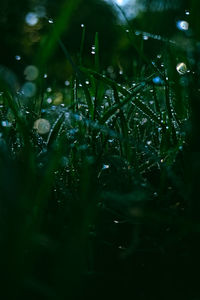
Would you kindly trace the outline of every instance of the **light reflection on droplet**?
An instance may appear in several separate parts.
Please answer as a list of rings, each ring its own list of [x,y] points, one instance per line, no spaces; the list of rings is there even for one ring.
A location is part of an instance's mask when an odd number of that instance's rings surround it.
[[[39,20],[37,14],[33,12],[29,12],[25,17],[25,22],[26,20],[27,25],[31,26],[35,26],[37,24]]]
[[[54,21],[51,17],[48,21],[49,24],[53,24],[54,22]]]
[[[178,29],[183,31],[187,31],[189,28],[189,23],[186,21],[180,20],[182,21],[178,21],[176,24]]]
[[[33,128],[37,130],[38,133],[42,135],[48,133],[50,130],[50,124],[48,120],[40,118],[41,119],[39,119],[34,122],[34,126]]]
[[[48,99],[46,100],[48,104],[51,104],[53,100],[51,99],[53,98],[48,97],[50,98],[46,98]]]
[[[143,40],[148,40],[149,37],[145,35],[143,36]]]
[[[102,170],[108,169],[110,166],[108,164],[104,164],[102,168]]]
[[[158,84],[158,85],[163,83],[163,81],[159,76],[155,76],[157,77],[153,78],[153,80],[152,80],[154,84]]]
[[[11,123],[7,120],[3,120],[1,123],[2,127],[11,127]]]
[[[48,86],[47,91],[49,94],[52,90],[52,88],[50,87],[49,88]]]
[[[21,60],[21,56],[20,55],[16,55],[15,58],[18,62],[19,61]]]
[[[65,86],[69,86],[70,84],[71,83],[67,80],[64,82]]]
[[[186,64],[182,62],[182,63],[177,64],[176,68],[177,72],[181,75],[183,75],[187,73],[187,68]]]

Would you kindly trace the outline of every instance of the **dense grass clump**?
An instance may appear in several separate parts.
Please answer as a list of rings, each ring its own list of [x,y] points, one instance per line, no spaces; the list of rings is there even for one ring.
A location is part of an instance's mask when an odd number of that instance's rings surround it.
[[[136,33],[129,23],[123,28],[138,58],[137,62],[132,62],[132,76],[122,72],[117,74],[115,67],[103,68],[100,61],[101,52],[98,32],[94,38],[93,53],[94,63],[92,68],[84,64],[83,52],[87,30],[82,26],[81,51],[72,58],[60,37],[76,4],[69,1],[65,8],[69,10],[66,21],[62,12],[49,34],[42,42],[35,60],[40,76],[35,82],[38,92],[31,94],[33,86],[24,86],[17,92],[10,87],[5,77],[1,76],[0,87],[0,186],[1,193],[0,210],[1,233],[0,238],[0,258],[3,277],[0,294],[3,299],[91,299],[97,296],[126,299],[130,293],[134,299],[199,299],[198,278],[193,274],[199,269],[199,240],[200,224],[199,219],[200,207],[198,199],[200,158],[199,153],[199,72],[196,68],[199,56],[199,47],[195,35],[198,30],[193,18],[189,20],[194,32],[181,38],[191,46],[188,52],[178,40],[161,40],[155,56],[151,58],[144,52],[147,33]],[[73,72],[65,87],[56,86],[47,81],[44,70],[48,69],[48,61],[56,47],[59,47]],[[151,34],[152,43],[158,38]]]

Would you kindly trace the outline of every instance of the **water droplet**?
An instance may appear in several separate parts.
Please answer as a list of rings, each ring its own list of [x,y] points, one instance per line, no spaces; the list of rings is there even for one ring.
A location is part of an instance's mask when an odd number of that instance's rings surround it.
[[[25,22],[26,20],[27,25],[31,26],[35,26],[37,24],[39,20],[37,14],[33,12],[29,12],[25,17]]]
[[[50,130],[50,124],[48,120],[40,118],[41,119],[36,120],[34,123],[34,129],[36,129],[39,134],[45,134],[49,132]]]
[[[1,123],[2,127],[11,127],[11,123],[7,120],[3,120]]]
[[[52,98],[48,97],[50,98],[46,98],[48,99],[46,100],[48,104],[51,104],[52,102]]]
[[[51,18],[49,18],[48,22],[49,24],[53,24],[54,22],[55,21]]]
[[[49,94],[52,90],[52,88],[50,87],[49,88],[48,86],[47,91]]]
[[[49,75],[45,73],[43,76],[44,79],[45,77],[45,80],[48,76]]]
[[[70,84],[71,83],[67,80],[64,82],[65,86],[69,86]]]
[[[110,166],[108,164],[104,164],[102,168],[102,170],[108,169]]]
[[[113,143],[114,141],[114,139],[108,139],[109,144],[110,143]]]
[[[143,40],[148,40],[150,38],[146,35],[143,35]]]
[[[185,21],[181,20],[183,21],[178,21],[176,24],[178,29],[182,31],[187,31],[189,28],[189,23],[186,21]]]
[[[187,9],[185,12],[186,15],[190,15],[190,13]]]
[[[30,65],[26,67],[24,71],[25,79],[29,81],[33,81],[34,80],[38,77],[39,73],[39,71],[37,67],[33,65]]]
[[[88,81],[85,82],[87,86],[88,85],[91,83]]]
[[[16,55],[15,58],[18,62],[19,61],[21,60],[21,56],[20,55]]]
[[[185,75],[183,74],[187,73],[187,68],[186,64],[182,62],[182,63],[177,64],[176,68],[177,72],[181,75]]]
[[[22,90],[21,90],[23,94],[27,97],[33,97],[35,94],[37,89],[35,83],[30,82],[26,82],[22,87]]]
[[[114,220],[114,223],[117,224],[120,222],[118,220]]]
[[[129,33],[129,31],[130,30],[126,29],[126,33]]]
[[[95,51],[91,51],[91,54],[94,55],[95,55]]]
[[[85,25],[83,24],[81,24],[81,28],[84,28]]]
[[[143,125],[148,121],[147,118],[142,118],[141,122],[139,123],[142,125]]]

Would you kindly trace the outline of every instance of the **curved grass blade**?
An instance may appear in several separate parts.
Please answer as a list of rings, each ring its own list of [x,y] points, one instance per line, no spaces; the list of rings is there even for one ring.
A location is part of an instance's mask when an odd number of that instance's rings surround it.
[[[88,106],[90,113],[91,116],[93,116],[93,110],[94,110],[91,98],[90,93],[88,89],[84,79],[84,75],[81,70],[74,62],[71,57],[62,41],[59,38],[59,44],[63,52],[70,63],[74,71],[74,72],[77,76],[82,85],[84,91]]]
[[[151,81],[155,74],[150,75],[150,76],[145,79],[140,83],[134,87],[131,92],[125,89],[120,85],[111,79],[96,72],[88,69],[82,68],[84,70],[89,73],[94,77],[99,80],[102,81],[108,85],[115,89],[122,94],[122,95],[126,97],[121,102],[114,105],[110,108],[109,108],[100,121],[100,123],[104,123],[105,122],[114,114],[120,109],[122,109],[127,103],[131,102],[147,116],[152,120],[159,125],[161,125],[160,120],[154,112],[144,103],[140,100],[135,98],[133,99],[134,96],[140,91],[144,88],[145,84],[146,84]]]
[[[47,147],[49,147],[53,145],[53,144],[56,140],[59,134],[60,129],[65,118],[65,114],[63,112],[57,119],[54,124],[48,136],[47,141]]]

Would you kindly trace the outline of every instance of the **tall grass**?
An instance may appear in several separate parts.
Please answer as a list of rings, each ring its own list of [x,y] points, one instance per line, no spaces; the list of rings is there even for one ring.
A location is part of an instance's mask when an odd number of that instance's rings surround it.
[[[159,57],[155,62],[146,61],[140,42],[132,31],[132,39],[143,62],[144,74],[134,81],[123,75],[121,83],[110,77],[108,72],[101,69],[98,32],[94,37],[95,53],[93,70],[83,64],[84,35],[88,32],[84,27],[78,62],[73,60],[62,40],[61,35],[66,25],[65,13],[61,13],[46,41],[42,41],[41,46],[43,50],[38,53],[37,60],[42,73],[55,47],[60,47],[66,59],[71,63],[74,74],[69,86],[61,92],[65,95],[61,104],[57,105],[48,104],[46,100],[49,96],[46,91],[29,100],[34,104],[29,104],[23,95],[12,93],[2,80],[0,102],[1,102],[0,171],[1,202],[0,206],[1,236],[0,258],[3,284],[0,292],[2,299],[86,299],[94,297],[96,292],[101,296],[110,295],[111,300],[118,296],[127,298],[126,292],[131,292],[136,299],[162,298],[167,299],[171,296],[184,299],[198,299],[199,295],[195,276],[191,276],[194,264],[199,267],[198,241],[200,228],[199,217],[198,185],[199,157],[199,136],[197,128],[199,124],[198,83],[198,72],[194,66],[190,67],[186,52],[184,57],[190,71],[182,75],[178,74],[174,62],[180,51],[179,46],[169,45],[169,53],[162,52],[162,65]],[[40,117],[48,120],[51,125],[50,131],[42,136],[34,127],[34,122]],[[66,2],[67,15],[70,19],[71,12],[79,2]],[[38,84],[46,90],[42,74]],[[193,56],[198,55],[194,49]],[[187,86],[182,85],[183,79]]]

